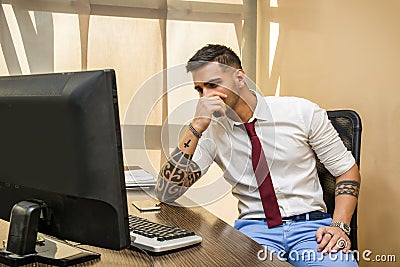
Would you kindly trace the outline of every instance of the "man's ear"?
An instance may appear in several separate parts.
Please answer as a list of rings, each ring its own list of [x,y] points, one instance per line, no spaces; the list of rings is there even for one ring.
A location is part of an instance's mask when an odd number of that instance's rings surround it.
[[[244,70],[240,69],[237,69],[235,72],[235,79],[237,83],[238,87],[238,88],[242,88],[245,84],[245,78],[246,74],[245,74]]]

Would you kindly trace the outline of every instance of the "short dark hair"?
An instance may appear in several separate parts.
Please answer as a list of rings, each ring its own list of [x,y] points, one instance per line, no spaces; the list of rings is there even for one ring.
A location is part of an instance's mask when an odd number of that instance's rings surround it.
[[[201,67],[209,62],[217,62],[221,64],[226,65],[238,69],[242,69],[241,61],[235,52],[230,48],[223,45],[213,44],[208,44],[196,52],[194,56],[190,58],[186,66],[187,72],[191,72]]]

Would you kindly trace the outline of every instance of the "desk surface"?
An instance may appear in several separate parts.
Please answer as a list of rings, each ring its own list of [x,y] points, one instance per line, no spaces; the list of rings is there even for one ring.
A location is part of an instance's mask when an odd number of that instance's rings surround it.
[[[278,266],[291,266],[289,263],[279,261],[275,256],[272,261],[269,258],[264,261],[258,259],[258,253],[263,247],[258,244],[209,212],[201,207],[187,208],[174,206],[163,204],[160,213],[139,213],[130,203],[133,199],[137,199],[139,195],[137,191],[128,191],[129,213],[141,216],[156,222],[174,225],[194,231],[203,238],[201,245],[159,256],[151,256],[154,262],[154,266]],[[152,266],[150,259],[143,253],[139,251],[126,249],[121,251],[116,251],[89,246],[83,245],[78,247],[101,253],[101,260],[89,262],[77,266]],[[0,220],[0,241],[7,238],[8,225],[7,222]],[[45,266],[40,264],[30,265],[31,266]]]

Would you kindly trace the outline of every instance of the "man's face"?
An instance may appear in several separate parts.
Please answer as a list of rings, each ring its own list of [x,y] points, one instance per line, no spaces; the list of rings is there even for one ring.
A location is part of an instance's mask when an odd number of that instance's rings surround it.
[[[222,93],[227,95],[227,98],[223,99],[226,105],[228,105],[232,110],[236,105],[240,96],[240,94],[236,78],[237,71],[241,71],[230,67],[223,68],[219,63],[214,62],[210,62],[192,72],[193,79],[195,88],[199,93],[200,97],[208,97],[213,96],[213,93],[218,92]]]

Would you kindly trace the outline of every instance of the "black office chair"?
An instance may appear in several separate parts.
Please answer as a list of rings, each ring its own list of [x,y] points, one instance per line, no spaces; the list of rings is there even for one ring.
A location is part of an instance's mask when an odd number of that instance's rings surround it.
[[[360,166],[360,157],[361,135],[362,128],[360,116],[355,111],[349,110],[337,110],[333,111],[327,111],[328,116],[334,127],[338,132],[340,137],[349,151],[351,151],[359,168]],[[336,182],[334,177],[329,173],[317,158],[317,169],[324,196],[324,200],[327,206],[328,213],[333,214],[335,203],[335,186]],[[357,208],[356,206],[350,225],[351,229],[350,238],[352,251],[358,249],[357,234]]]

